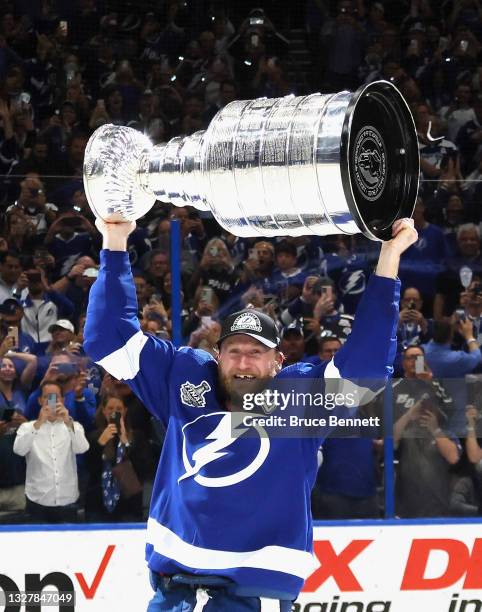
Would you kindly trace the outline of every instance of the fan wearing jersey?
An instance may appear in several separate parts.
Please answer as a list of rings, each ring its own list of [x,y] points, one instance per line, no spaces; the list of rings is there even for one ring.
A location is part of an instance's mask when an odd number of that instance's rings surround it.
[[[116,378],[125,381],[166,429],[166,436],[154,484],[147,528],[146,558],[155,592],[147,612],[175,611],[196,612],[277,610],[287,612],[303,587],[304,580],[320,567],[314,555],[310,495],[317,473],[317,451],[328,431],[316,436],[270,437],[262,427],[232,427],[232,419],[239,413],[237,399],[263,379],[313,379],[326,386],[334,380],[385,379],[391,375],[395,353],[400,283],[396,278],[401,254],[418,238],[411,220],[406,219],[395,222],[392,239],[382,244],[376,273],[372,275],[359,305],[351,334],[333,359],[316,364],[298,363],[282,369],[283,356],[279,349],[280,340],[273,320],[252,308],[231,315],[223,322],[218,356],[188,347],[175,348],[171,343],[142,332],[137,317],[136,291],[126,249],[127,239],[136,224],[96,222],[104,238],[99,275],[91,290],[84,334],[84,348],[91,358]]]

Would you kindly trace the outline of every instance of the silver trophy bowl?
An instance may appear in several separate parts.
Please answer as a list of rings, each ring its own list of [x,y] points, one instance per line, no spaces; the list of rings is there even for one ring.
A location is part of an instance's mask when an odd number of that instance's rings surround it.
[[[129,127],[105,125],[95,131],[87,145],[84,164],[84,182],[87,198],[95,215],[107,221],[128,221],[143,217],[157,200],[181,206],[189,205],[203,211],[210,211],[221,226],[237,236],[317,235],[362,233],[373,241],[390,239],[392,225],[397,219],[412,216],[418,189],[419,163],[418,141],[411,112],[397,88],[388,81],[379,81],[360,87],[358,91],[233,102],[218,112],[206,130],[154,146],[145,135]]]

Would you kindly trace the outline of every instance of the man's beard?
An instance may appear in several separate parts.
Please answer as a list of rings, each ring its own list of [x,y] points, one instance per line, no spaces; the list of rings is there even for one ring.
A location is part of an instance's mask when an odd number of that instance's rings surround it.
[[[230,404],[236,409],[240,410],[244,409],[244,399],[246,394],[256,394],[264,391],[269,386],[272,381],[272,377],[268,376],[261,378],[255,378],[250,380],[244,379],[236,379],[231,376],[227,377],[220,372],[218,374],[218,401],[222,404]]]

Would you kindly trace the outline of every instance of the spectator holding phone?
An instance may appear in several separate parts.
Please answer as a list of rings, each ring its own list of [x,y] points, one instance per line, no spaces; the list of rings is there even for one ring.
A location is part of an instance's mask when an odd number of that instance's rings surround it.
[[[48,284],[51,285],[54,277],[54,273],[56,265],[55,259],[48,251],[44,246],[36,248],[33,253],[32,257],[33,267],[37,269],[41,269],[44,271]]]
[[[86,431],[90,431],[93,426],[96,404],[94,393],[87,386],[87,372],[76,365],[74,356],[66,352],[62,352],[52,356],[50,362],[40,383],[39,387],[48,382],[54,383],[61,386],[63,390],[63,401],[73,419],[80,422]],[[39,405],[40,389],[36,389],[30,395],[27,401],[25,416],[30,420],[37,418],[39,411]],[[44,365],[41,360],[40,366]]]
[[[106,394],[101,401],[95,417],[96,428],[89,436],[90,447],[87,459],[89,474],[89,482],[86,500],[86,513],[88,520],[99,521],[143,521],[142,498],[142,481],[151,476],[154,467],[153,458],[147,439],[142,432],[131,428],[127,409],[123,400],[115,395]]]
[[[281,319],[285,325],[290,323],[296,318],[301,318],[308,352],[311,356],[318,352],[318,339],[322,337],[336,337],[343,343],[351,332],[354,316],[346,314],[337,309],[337,296],[333,280],[328,277],[316,277],[310,276],[304,283],[301,297],[292,301],[282,313]]]
[[[427,335],[429,332],[429,323],[422,314],[423,301],[419,290],[414,287],[408,287],[404,290],[401,302],[401,306],[398,329],[399,338],[404,347],[419,344],[423,341],[428,341]]]
[[[7,208],[7,213],[17,210],[21,210],[32,225],[34,233],[37,237],[45,235],[49,226],[55,219],[58,208],[53,204],[47,201],[46,192],[44,184],[40,179],[37,173],[31,172],[20,182],[20,193],[15,203]]]
[[[232,299],[239,282],[239,275],[235,267],[228,249],[224,241],[219,238],[213,238],[206,244],[199,267],[199,270],[194,273],[191,283],[191,288],[195,290],[199,286],[209,287],[213,290],[222,306]]]
[[[481,239],[479,227],[472,223],[467,223],[458,226],[456,233],[456,253],[448,259],[446,269],[441,273],[437,279],[436,294],[434,302],[434,319],[440,319],[444,316],[451,316],[457,306],[457,300],[458,296],[463,289],[460,277],[460,270],[464,267],[469,267],[474,276],[482,277],[482,266]]]
[[[445,387],[435,380],[424,358],[423,347],[411,346],[405,349],[403,356],[403,378],[395,381],[393,385],[394,431],[393,436],[395,446],[398,450],[399,464],[396,492],[398,514],[403,517],[438,516],[446,516],[449,511],[450,483],[450,465],[457,463],[461,452],[460,446],[449,426],[450,418],[453,408],[452,398],[447,394]]]
[[[246,283],[255,282],[261,286],[265,286],[273,274],[275,253],[273,244],[267,241],[263,240],[255,243],[253,248],[249,249],[249,257],[243,262],[240,270],[241,282]]]
[[[0,348],[0,357],[8,351],[13,351],[34,354],[35,343],[34,339],[28,334],[22,331],[21,324],[24,313],[22,303],[18,300],[14,298],[9,298],[0,305],[0,335],[4,340],[8,336],[13,337],[5,346],[5,351]]]
[[[479,343],[473,335],[473,322],[467,318],[463,319],[456,316],[451,320],[434,321],[432,340],[424,346],[427,361],[435,377],[439,379],[444,379],[444,385],[454,400],[455,409],[451,423],[452,430],[458,435],[463,435],[465,428],[465,418],[464,413],[467,402],[467,393],[464,381],[465,375],[473,372],[482,360],[482,356]],[[455,330],[463,338],[468,350],[453,350],[452,346]]]
[[[27,511],[34,521],[43,522],[75,522],[77,513],[76,504],[79,494],[76,459],[76,455],[85,453],[89,447],[82,425],[73,420],[64,404],[62,389],[59,384],[46,381],[41,385],[39,401],[40,410],[37,419],[22,424],[18,430],[14,445],[14,452],[26,458],[27,469],[25,490]]]
[[[189,337],[194,331],[200,327],[203,317],[207,317],[211,318],[218,311],[220,303],[216,293],[215,293],[213,288],[206,285],[200,285],[196,290],[194,298],[194,304],[192,309],[188,316],[184,319],[182,327],[182,333],[183,337]]]
[[[425,347],[425,353],[429,364],[435,375],[440,378],[445,377],[462,377],[473,371],[480,362],[482,358],[478,341],[473,336],[473,326],[472,321],[467,319],[455,318],[453,323],[446,319],[434,322],[433,331],[433,338]],[[455,351],[451,349],[451,345],[455,329],[464,339],[468,348],[468,352],[464,351]]]
[[[433,323],[432,319],[426,320],[422,313],[423,300],[418,289],[414,287],[407,287],[403,292],[400,304],[400,313],[397,332],[397,353],[394,366],[397,372],[401,367],[402,355],[405,348],[409,346],[417,346],[430,340]]]
[[[482,283],[479,278],[475,278],[466,289],[460,293],[460,307],[456,311],[456,315],[463,320],[467,319],[472,322],[472,336],[480,346],[482,343]],[[454,340],[454,348],[468,348],[464,338],[457,334]]]

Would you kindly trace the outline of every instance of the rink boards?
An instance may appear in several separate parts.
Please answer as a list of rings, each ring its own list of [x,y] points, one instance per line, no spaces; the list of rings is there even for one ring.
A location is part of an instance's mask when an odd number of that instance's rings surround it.
[[[317,523],[314,532],[314,551],[320,565],[306,581],[304,590],[294,607],[295,612],[482,612],[482,520],[465,520],[395,521],[378,521]],[[144,525],[78,525],[67,527],[0,526],[0,595],[9,590],[10,606],[0,605],[0,612],[51,610],[97,612],[111,610],[144,610],[151,594],[144,558]],[[49,581],[59,585],[63,592],[75,594],[75,607],[66,597],[61,607],[36,603],[31,595]],[[57,591],[52,587],[45,587],[49,594]]]

